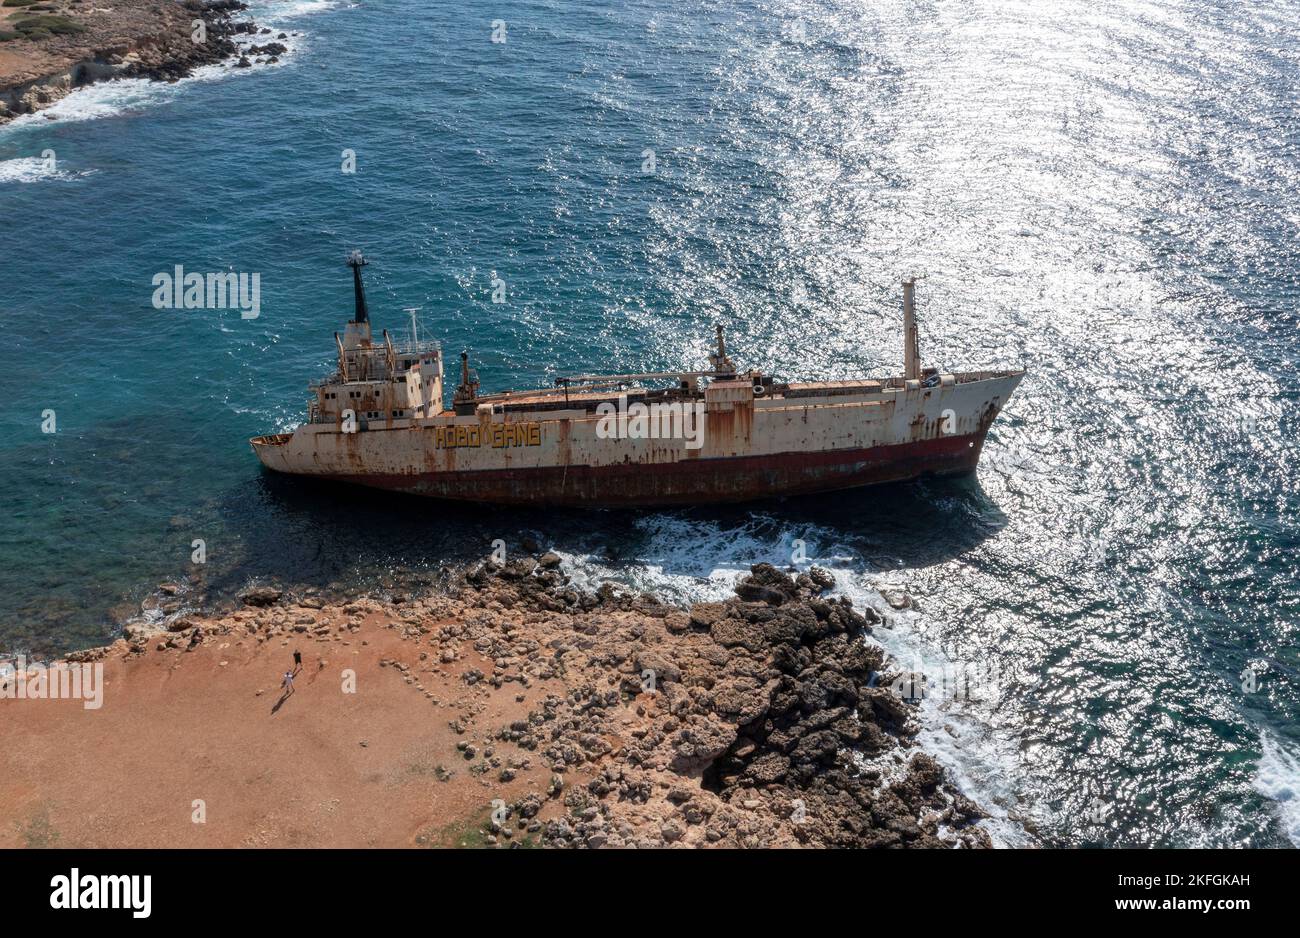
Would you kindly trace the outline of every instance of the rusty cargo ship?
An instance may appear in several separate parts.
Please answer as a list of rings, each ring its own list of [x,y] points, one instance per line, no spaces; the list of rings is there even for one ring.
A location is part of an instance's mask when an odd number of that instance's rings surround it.
[[[348,260],[353,275],[354,316],[336,337],[337,371],[313,387],[306,422],[291,432],[255,437],[249,442],[267,469],[453,500],[516,505],[645,506],[728,502],[821,492],[917,478],[968,473],[976,468],[989,427],[1024,375],[1022,370],[945,373],[922,366],[918,348],[913,281],[904,281],[904,369],[902,375],[876,379],[784,383],[757,370],[739,371],[729,359],[720,326],[708,369],[699,371],[562,377],[553,388],[483,393],[464,352],[450,408],[445,407],[443,355],[438,342],[420,342],[413,315],[410,337],[397,342],[385,329],[378,341],[372,336],[361,270],[366,261],[356,252]]]

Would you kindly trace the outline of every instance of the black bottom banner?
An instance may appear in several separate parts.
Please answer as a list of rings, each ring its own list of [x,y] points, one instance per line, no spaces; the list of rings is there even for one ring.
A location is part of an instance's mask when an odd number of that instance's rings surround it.
[[[303,851],[50,851],[2,852],[7,911],[13,923],[49,916],[146,927],[156,923],[247,926],[252,920],[338,926],[346,922],[373,923],[376,916],[397,916],[446,903],[469,914],[497,916],[569,905],[586,916],[593,912],[635,917],[679,913],[702,919],[711,907],[732,926],[746,922],[771,926],[771,916],[798,905],[801,917],[818,908],[826,917],[863,913],[923,917],[928,924],[975,925],[975,917],[1031,914],[1057,917],[1065,922],[1183,919],[1190,914],[1231,928],[1253,913],[1284,911],[1283,892],[1295,875],[1292,851],[925,851],[905,852],[791,851]]]

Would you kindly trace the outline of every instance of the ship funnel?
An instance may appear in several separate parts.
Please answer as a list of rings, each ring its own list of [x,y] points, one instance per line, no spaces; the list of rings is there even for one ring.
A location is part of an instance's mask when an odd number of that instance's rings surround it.
[[[915,314],[915,278],[903,280],[904,329],[904,379],[919,379],[921,375],[921,367],[918,342],[918,335]]]
[[[364,258],[360,251],[354,250],[348,258],[347,263],[353,270],[354,284],[355,308],[353,322],[359,324],[368,323],[368,312],[361,275],[361,267],[368,263]]]

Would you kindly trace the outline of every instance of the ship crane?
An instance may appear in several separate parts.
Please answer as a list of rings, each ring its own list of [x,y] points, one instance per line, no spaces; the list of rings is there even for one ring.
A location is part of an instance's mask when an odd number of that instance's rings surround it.
[[[478,396],[479,381],[477,372],[470,368],[468,351],[461,351],[461,375],[460,382],[453,395],[453,407],[456,413],[462,415],[472,414],[475,409]]]

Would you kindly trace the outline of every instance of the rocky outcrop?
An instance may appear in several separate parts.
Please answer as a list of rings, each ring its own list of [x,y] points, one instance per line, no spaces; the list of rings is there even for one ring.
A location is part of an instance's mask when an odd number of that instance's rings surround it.
[[[555,847],[989,847],[980,808],[956,789],[939,763],[917,746],[914,707],[890,688],[896,677],[883,649],[870,638],[876,614],[827,595],[832,577],[818,569],[793,576],[764,563],[754,566],[729,599],[681,608],[605,585],[593,594],[573,587],[557,554],[523,554],[499,564],[488,560],[461,574],[407,580],[376,596],[347,596],[268,585],[249,587],[228,608],[129,626],[113,655],[159,656],[174,670],[190,651],[252,644],[279,649],[302,645],[311,659],[377,641],[374,628],[388,635],[380,667],[408,687],[429,718],[452,732],[435,777],[468,779],[482,806],[474,821],[483,844],[502,846],[528,842]]]
[[[793,578],[763,563],[736,587],[736,600],[698,605],[683,615],[642,599],[605,597],[601,607],[649,614],[635,625],[596,631],[585,653],[615,667],[621,678],[614,687],[582,686],[567,699],[551,701],[528,726],[503,730],[503,739],[518,733],[536,740],[541,753],[562,769],[596,760],[602,770],[589,784],[565,794],[566,815],[545,825],[545,842],[565,846],[668,845],[874,847],[988,846],[987,834],[974,823],[986,815],[950,785],[940,764],[924,753],[908,752],[915,729],[909,706],[888,689],[884,649],[866,639],[875,614],[856,611],[847,599],[821,599],[831,580],[823,570]],[[630,706],[642,720],[623,740],[623,715]],[[548,577],[525,580],[525,594]]]
[[[144,78],[171,82],[185,77],[201,66],[218,62],[241,54],[234,37],[257,32],[254,22],[232,18],[247,8],[240,0],[187,0],[183,3],[158,4],[147,0],[117,0],[110,8],[74,5],[58,9],[58,15],[78,28],[64,33],[23,35],[0,43],[0,123],[49,106],[79,87],[111,78]],[[19,18],[22,9],[10,14],[10,23]]]

